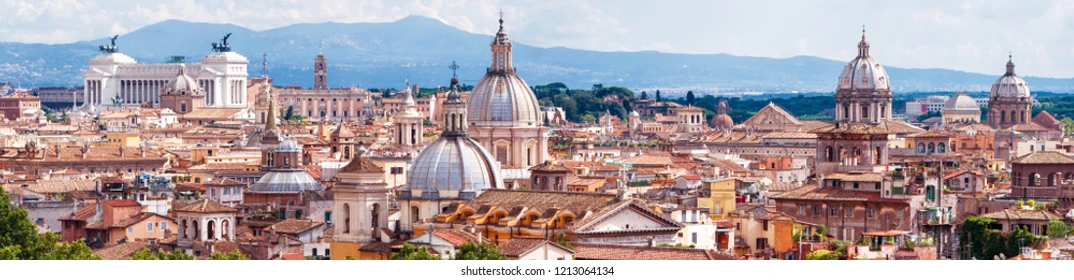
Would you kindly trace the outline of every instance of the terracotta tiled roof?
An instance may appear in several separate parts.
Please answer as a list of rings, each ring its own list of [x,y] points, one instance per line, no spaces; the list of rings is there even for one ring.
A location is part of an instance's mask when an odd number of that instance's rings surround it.
[[[519,191],[511,190],[489,189],[468,203],[469,207],[476,209],[483,205],[492,205],[502,209],[512,209],[511,212],[527,209],[539,211],[554,207],[568,210],[578,215],[582,215],[588,211],[598,209],[614,203],[615,195],[609,194],[539,191]],[[509,213],[509,216],[516,216],[521,213]]]
[[[909,203],[910,199],[894,198],[883,198],[880,192],[844,190],[845,189],[834,187],[829,187],[819,188],[815,185],[811,185],[797,190],[776,195],[771,198],[776,199],[808,200],[817,201],[842,201],[881,202],[904,203]]]
[[[1062,123],[1047,111],[1041,111],[1038,115],[1033,118],[1032,121],[1043,126],[1049,126],[1054,125]]]
[[[882,182],[884,178],[884,175],[880,173],[870,172],[865,172],[857,174],[843,173],[830,173],[823,178],[826,180],[828,179],[837,180],[852,182]]]
[[[222,120],[227,119],[239,113],[242,109],[209,108],[208,108],[198,108],[183,115],[183,119],[197,119],[218,120]]]
[[[1059,152],[1051,151],[1039,151],[1024,155],[1016,158],[1011,161],[1012,163],[1025,164],[1074,164],[1074,157],[1069,156]]]
[[[885,126],[875,124],[857,123],[838,123],[813,130],[809,133],[822,134],[865,134],[869,135],[882,134],[886,135],[889,134],[893,134],[893,132],[889,132]]]
[[[1030,123],[1017,124],[1009,128],[1017,131],[1046,131],[1051,130],[1034,122],[1030,122]]]
[[[138,251],[149,247],[149,244],[144,242],[126,242],[117,244],[94,251],[94,253],[101,257],[102,260],[124,260],[131,256]]]
[[[625,159],[625,162],[637,165],[637,164],[654,165],[669,165],[673,164],[671,156],[647,155],[648,154],[639,156]]]
[[[306,260],[304,256],[300,253],[285,253],[281,255],[281,259],[284,260]]]
[[[444,240],[449,243],[456,247],[458,247],[468,242],[472,242],[476,243],[480,241],[477,236],[460,229],[450,229],[446,230],[437,230],[432,232],[433,235]],[[483,242],[487,242],[487,238],[486,240],[482,240]]]
[[[221,177],[220,178],[216,178],[209,182],[205,184],[207,185],[246,185],[246,184],[229,178],[225,178]]]
[[[504,243],[499,245],[499,249],[502,255],[510,257],[518,257],[541,247],[546,243],[570,252],[575,251],[567,248],[559,244],[547,240],[543,238],[533,238],[517,237],[511,239]]]
[[[186,212],[215,213],[232,213],[236,212],[236,208],[229,207],[219,203],[213,200],[207,199],[201,199],[203,200],[193,202],[185,205],[173,206],[173,211]]]
[[[1060,213],[1048,210],[1037,210],[1015,209],[1005,209],[1003,210],[982,215],[982,217],[989,218],[995,220],[1038,220],[1042,221],[1057,220],[1061,220],[1065,217]]]
[[[143,212],[136,215],[119,221],[112,225],[113,228],[125,228],[134,225],[151,217],[155,216],[159,216],[165,219],[171,220],[174,224],[174,219],[170,217],[157,214],[155,213]]]
[[[108,200],[103,203],[105,203],[113,207],[140,207],[141,205],[137,202],[136,201],[127,199],[128,200]]]
[[[42,180],[29,184],[27,189],[34,192],[46,194],[55,193],[69,193],[79,191],[96,191],[96,181],[92,179],[75,179],[73,180]]]
[[[339,173],[383,173],[384,169],[374,163],[366,157],[359,156],[355,156],[347,165],[339,169]]]
[[[572,171],[562,164],[556,163],[550,161],[546,161],[541,164],[534,166],[529,169],[531,171],[557,172],[567,172]]]
[[[575,257],[579,259],[600,260],[729,260],[738,259],[733,256],[724,254],[719,254],[711,250],[680,248],[644,247],[605,245],[582,244],[571,244],[575,251]]]
[[[319,222],[310,220],[302,219],[287,219],[270,226],[270,228],[275,228],[276,231],[280,233],[291,234],[299,234],[324,224],[323,222]]]
[[[90,204],[79,209],[75,211],[75,212],[64,217],[60,220],[86,221],[87,219],[91,218],[96,215],[97,211],[95,204]]]

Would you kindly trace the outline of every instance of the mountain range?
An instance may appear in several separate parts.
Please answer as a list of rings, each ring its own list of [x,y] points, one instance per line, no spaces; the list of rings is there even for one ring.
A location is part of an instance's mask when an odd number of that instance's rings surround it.
[[[228,41],[233,50],[249,58],[250,77],[261,76],[262,53],[266,55],[269,73],[277,85],[298,85],[311,88],[313,82],[313,59],[321,51],[328,59],[328,81],[330,87],[357,86],[368,88],[402,88],[406,79],[425,87],[446,86],[451,76],[450,63],[457,60],[460,82],[471,85],[481,78],[489,64],[490,35],[469,33],[430,18],[412,16],[388,23],[301,23],[259,32],[231,24],[194,23],[176,20],[163,21],[119,36],[117,43],[120,51],[143,63],[161,63],[171,56],[185,56],[187,62],[195,62],[211,51],[211,43],[218,42],[226,33],[233,33]],[[684,92],[688,89],[703,93],[770,92],[831,92],[845,62],[809,56],[782,58],[739,56],[724,54],[677,54],[652,51],[630,52],[601,52],[560,47],[542,48],[524,44],[525,38],[510,37],[514,42],[515,67],[531,86],[559,82],[575,87],[588,88],[595,84],[622,86],[637,90],[662,89],[669,93]],[[33,44],[6,42],[0,44],[0,82],[15,82],[21,78],[22,87],[81,85],[81,74],[93,56],[98,55],[98,45],[109,44],[108,38],[64,44]],[[943,69],[915,69],[886,66],[894,92],[953,91],[987,91],[1000,74],[983,74]],[[1074,79],[1024,77],[1034,91],[1074,92]]]

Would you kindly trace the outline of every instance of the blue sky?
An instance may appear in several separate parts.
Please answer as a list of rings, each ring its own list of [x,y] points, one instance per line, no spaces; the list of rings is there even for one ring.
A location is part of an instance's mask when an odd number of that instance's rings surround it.
[[[145,1],[125,0],[0,0],[9,11],[0,20],[0,37],[4,41],[43,43],[62,43],[101,38],[134,30],[166,19],[235,24],[257,30],[262,30],[302,22],[390,22],[412,14],[432,17],[466,31],[488,34],[495,32],[498,9],[504,9],[508,29],[514,41],[544,47],[560,46],[601,51],[630,51],[651,50],[680,53],[727,53],[737,55],[776,57],[809,55],[844,61],[852,59],[864,23],[874,57],[886,65],[919,68],[944,68],[1001,75],[1009,52],[1013,52],[1019,75],[1051,77],[1074,77],[1074,12],[1074,0],[994,1],[945,1],[923,0],[880,1],[841,0],[771,1],[666,0],[658,1],[618,0],[573,1],[565,0],[524,0],[508,1],[486,0],[458,1],[449,0],[355,1],[293,0],[202,0]]]

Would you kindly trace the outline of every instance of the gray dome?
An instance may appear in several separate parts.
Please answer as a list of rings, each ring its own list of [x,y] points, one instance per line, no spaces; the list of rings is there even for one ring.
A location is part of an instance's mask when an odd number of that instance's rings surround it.
[[[294,139],[287,139],[283,141],[276,147],[276,152],[301,152],[301,149],[300,145],[298,145]]]
[[[880,64],[869,55],[869,45],[863,33],[862,39],[858,46],[859,50],[858,56],[847,64],[839,77],[837,91],[861,92],[865,93],[880,92],[890,92],[890,83],[885,70],[881,64]]]
[[[964,93],[958,93],[954,97],[947,100],[944,105],[943,110],[966,111],[980,111],[980,108],[977,104],[975,100],[971,97]]]
[[[1030,97],[1030,91],[1026,82],[1015,74],[1014,70],[1015,66],[1013,63],[1012,58],[1009,57],[1009,61],[1006,65],[1006,71],[1005,75],[999,78],[993,85],[990,92],[990,97]]]
[[[490,153],[474,140],[468,137],[443,137],[429,144],[418,156],[413,163],[407,180],[408,184],[402,196],[406,198],[413,190],[421,190],[420,198],[433,199],[451,199],[456,198],[469,199],[485,189],[494,188],[503,189],[503,179],[499,164],[493,158]]]
[[[478,122],[477,126],[515,126],[516,122],[524,122],[520,125],[541,125],[539,116],[540,108],[537,98],[525,81],[513,72],[489,72],[475,86],[467,101],[470,122]]]
[[[247,192],[254,193],[294,193],[314,191],[319,191],[323,189],[320,183],[305,171],[301,169],[277,169],[267,173],[256,182],[251,185]]]
[[[185,91],[192,92],[196,91],[200,89],[197,84],[195,80],[189,76],[185,74],[185,65],[179,65],[179,73],[174,80],[170,81],[167,88],[175,92],[180,92]]]

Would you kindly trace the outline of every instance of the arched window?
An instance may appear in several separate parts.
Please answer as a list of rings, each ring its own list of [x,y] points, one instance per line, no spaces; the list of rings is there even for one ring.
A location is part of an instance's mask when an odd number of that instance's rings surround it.
[[[938,152],[941,153],[945,153],[946,151],[946,144],[941,142],[941,143],[938,144]]]
[[[1030,175],[1029,180],[1030,178],[1029,186],[1040,186],[1041,184],[1041,178],[1040,174],[1036,173],[1030,173]]]
[[[925,153],[926,151],[925,145],[922,143],[918,143],[918,152],[921,153]]]
[[[935,151],[935,147],[934,143],[929,143],[928,146],[928,153],[934,153]]]
[[[344,202],[343,209],[343,227],[342,232],[345,233],[350,233],[350,217],[351,213],[349,204],[345,203]]]

